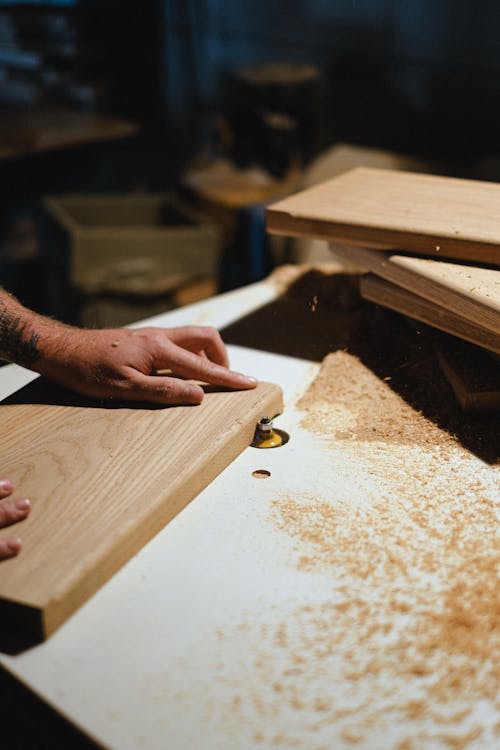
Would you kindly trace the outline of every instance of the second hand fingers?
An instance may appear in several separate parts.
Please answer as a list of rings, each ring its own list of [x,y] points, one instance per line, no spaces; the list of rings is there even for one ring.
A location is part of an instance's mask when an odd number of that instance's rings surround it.
[[[8,559],[14,557],[18,554],[21,549],[21,540],[18,538],[11,538],[9,539],[0,539],[0,561]]]
[[[12,483],[9,479],[3,478],[0,481],[0,499],[8,496],[12,493],[13,489]]]
[[[30,511],[31,505],[30,501],[26,498],[19,498],[19,499],[6,502],[0,504],[0,527],[6,527],[25,519],[28,515]]]

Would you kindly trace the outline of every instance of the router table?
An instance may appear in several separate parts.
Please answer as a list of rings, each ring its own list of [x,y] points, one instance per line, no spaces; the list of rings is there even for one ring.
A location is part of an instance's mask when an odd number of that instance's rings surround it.
[[[15,655],[0,655],[1,666],[100,747],[136,750],[230,750],[247,748],[298,747],[306,750],[448,748],[494,748],[500,741],[499,683],[498,512],[500,505],[500,472],[494,456],[474,453],[390,389],[398,367],[375,373],[342,347],[329,357],[327,370],[307,351],[292,356],[259,349],[259,338],[276,324],[272,308],[284,288],[271,279],[151,319],[148,324],[171,326],[189,324],[212,325],[223,329],[249,317],[249,345],[228,344],[232,368],[281,385],[286,407],[274,424],[291,435],[288,444],[268,451],[249,447],[45,642]],[[3,399],[35,376],[12,364],[0,370],[0,395]],[[304,304],[312,320],[320,312],[321,298],[307,292]],[[252,324],[252,316],[268,309],[259,326]]]

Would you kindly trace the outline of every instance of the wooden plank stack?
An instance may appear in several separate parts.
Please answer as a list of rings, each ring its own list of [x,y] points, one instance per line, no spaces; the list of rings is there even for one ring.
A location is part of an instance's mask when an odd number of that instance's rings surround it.
[[[361,281],[361,293],[366,298],[475,345],[464,356],[471,358],[478,347],[497,356],[500,351],[500,184],[379,169],[357,168],[276,203],[268,209],[268,230],[274,233],[323,238],[331,243],[332,250],[344,260],[366,271]],[[462,389],[459,400],[464,408],[497,408],[498,400],[494,394],[500,392],[500,367],[494,361],[491,370],[498,373],[497,384],[490,382],[488,399],[467,398]],[[458,358],[455,352],[452,367],[447,356],[440,356],[444,371],[453,387],[459,379],[467,392],[466,379],[456,373]]]

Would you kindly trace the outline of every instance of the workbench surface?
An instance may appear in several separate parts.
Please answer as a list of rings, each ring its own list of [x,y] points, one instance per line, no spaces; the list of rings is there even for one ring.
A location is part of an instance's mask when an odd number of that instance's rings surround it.
[[[500,507],[499,466],[487,462],[428,427],[432,439],[412,439],[408,429],[411,408],[367,370],[368,392],[362,396],[377,407],[386,402],[394,424],[393,440],[377,434],[377,424],[360,426],[346,400],[339,397],[332,436],[327,437],[319,422],[332,418],[312,396],[302,398],[319,373],[319,362],[232,345],[228,347],[233,368],[282,385],[286,407],[276,425],[290,433],[290,441],[280,449],[262,451],[249,447],[172,522],[43,644],[16,655],[1,655],[2,666],[101,746],[118,749],[223,750],[293,746],[307,750],[350,748],[414,750],[421,748],[494,748],[500,740],[498,586],[489,587],[498,527],[492,522],[486,545],[467,558],[453,552],[475,542],[472,532],[456,525],[462,509],[468,507],[479,530]],[[171,326],[189,323],[223,326],[272,301],[278,293],[273,283],[264,282],[154,318],[150,323]],[[11,365],[0,371],[0,397],[4,397],[31,380],[33,374]],[[469,559],[476,561],[470,585],[452,572]],[[337,352],[331,380],[341,387],[341,369],[349,354]],[[449,477],[456,476],[464,497],[449,497]],[[464,603],[463,609],[447,610],[448,593]],[[487,561],[489,578],[479,561]]]

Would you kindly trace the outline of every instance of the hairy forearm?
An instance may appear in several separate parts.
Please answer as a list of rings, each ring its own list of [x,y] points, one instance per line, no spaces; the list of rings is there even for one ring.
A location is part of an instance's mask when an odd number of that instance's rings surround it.
[[[203,398],[203,390],[200,386],[186,381],[193,380],[236,389],[254,388],[257,383],[256,379],[229,370],[227,352],[218,332],[213,328],[191,326],[170,329],[156,328],[86,330],[59,323],[27,309],[0,287],[0,358],[13,362],[33,370],[78,393],[96,398],[146,401],[165,404],[198,404]],[[162,370],[170,370],[174,376],[156,374]]]
[[[4,290],[0,288],[0,358],[31,368],[40,355],[39,345],[40,341],[40,334],[37,329],[34,314],[27,310],[13,297]]]
[[[15,363],[25,367],[39,371],[39,367],[47,353],[47,348],[50,348],[50,340],[65,328],[65,327],[26,308],[14,297],[0,287],[0,359]]]

